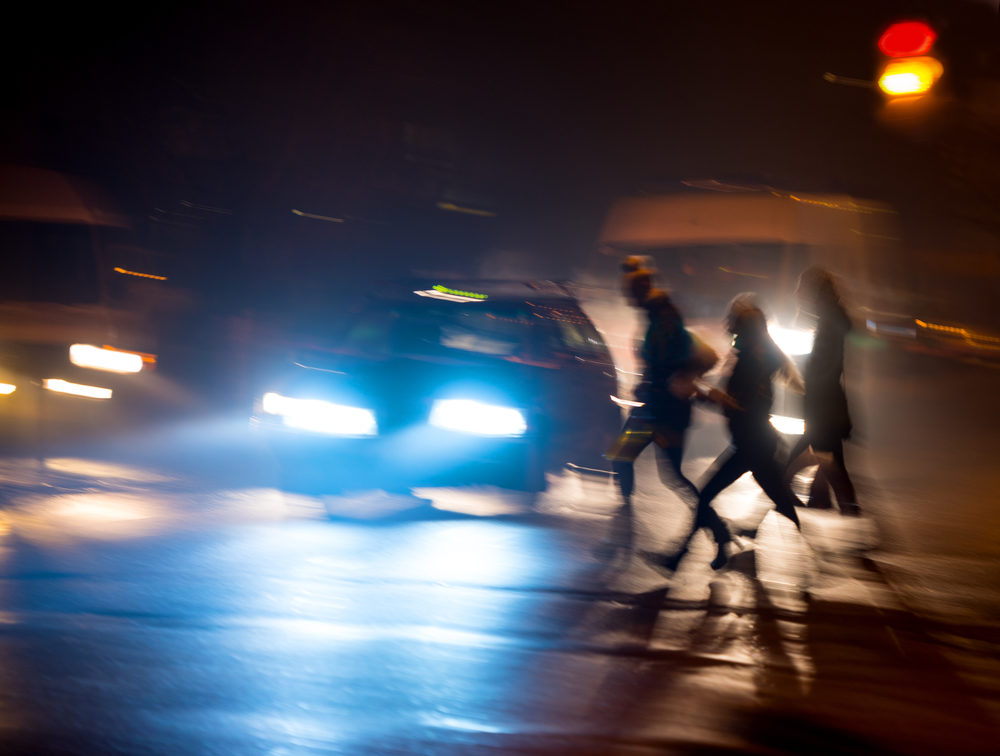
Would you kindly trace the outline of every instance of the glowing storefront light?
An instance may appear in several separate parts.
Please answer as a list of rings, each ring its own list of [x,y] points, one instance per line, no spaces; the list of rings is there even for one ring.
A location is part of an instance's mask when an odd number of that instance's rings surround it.
[[[16,389],[16,385],[7,383],[0,383],[0,395],[9,395],[13,393]]]

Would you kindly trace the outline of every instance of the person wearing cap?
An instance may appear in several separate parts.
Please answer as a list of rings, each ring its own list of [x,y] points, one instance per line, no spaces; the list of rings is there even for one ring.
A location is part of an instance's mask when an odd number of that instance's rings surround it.
[[[666,292],[654,285],[654,271],[642,258],[629,257],[622,264],[622,291],[631,305],[646,312],[648,323],[640,352],[644,368],[641,379],[634,393],[639,406],[632,408],[617,439],[604,456],[611,461],[630,528],[632,497],[634,489],[634,461],[651,442],[657,446],[657,467],[661,480],[692,508],[698,500],[698,490],[681,470],[686,432],[690,424],[692,399],[699,393],[693,380],[715,365],[716,357],[713,350],[694,340],[685,327],[681,315]],[[722,522],[710,524],[724,529]]]

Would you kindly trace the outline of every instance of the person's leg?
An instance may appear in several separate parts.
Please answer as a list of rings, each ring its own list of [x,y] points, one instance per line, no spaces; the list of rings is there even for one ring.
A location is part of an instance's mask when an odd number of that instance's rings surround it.
[[[640,454],[652,440],[652,425],[648,420],[630,415],[623,427],[617,439],[604,456],[611,462],[617,485],[625,506],[631,506],[631,498],[634,491],[634,463]]]
[[[788,456],[786,462],[783,475],[785,480],[790,486],[796,475],[801,471],[812,464],[818,464],[819,461],[811,449],[811,440],[808,434],[804,434],[799,439]],[[822,466],[820,464],[810,484],[807,507],[821,509],[831,509],[829,482]]]
[[[612,463],[612,470],[615,476],[619,492],[623,500],[623,504],[627,506],[631,504],[631,499],[634,489],[634,467],[633,462],[622,460],[614,460]]]
[[[763,439],[760,447],[754,449],[750,469],[755,479],[765,493],[774,503],[778,512],[788,518],[801,530],[801,524],[794,508],[801,503],[792,491],[787,481],[783,475],[779,464],[769,449],[767,440]]]
[[[683,445],[674,445],[663,447],[658,445],[657,466],[660,479],[663,484],[675,492],[690,506],[696,506],[698,499],[699,493],[696,487],[683,473],[681,467],[684,450]]]
[[[790,481],[800,471],[809,465],[810,461],[810,456],[808,453],[811,442],[807,434],[803,434],[793,447],[787,458],[787,462],[785,466],[785,477]]]
[[[619,511],[614,517],[609,531],[603,540],[600,549],[602,553],[614,553],[620,550],[631,551],[634,543],[634,527],[632,505],[632,498],[635,483],[634,462],[652,439],[652,426],[647,420],[630,415],[617,438],[605,455],[611,463],[617,486],[622,499],[622,505]]]
[[[806,506],[815,509],[831,509],[832,505],[829,478],[821,465],[817,465],[816,471],[810,485],[808,498]]]
[[[777,460],[779,437],[765,417],[754,422],[743,425],[735,441],[746,456],[747,464],[758,484],[775,504],[778,511],[800,527],[795,506],[802,504],[794,494],[785,476],[783,467]]]
[[[838,440],[833,446],[832,453],[819,455],[821,467],[834,491],[840,510],[844,514],[856,515],[859,511],[856,499],[856,492],[846,467],[842,440]]]
[[[686,554],[694,537],[701,528],[706,527],[710,529],[717,544],[717,554],[712,564],[715,569],[726,561],[724,548],[731,540],[728,528],[711,505],[712,500],[723,490],[742,476],[748,469],[745,457],[734,447],[730,446],[713,464],[709,477],[698,496],[694,520],[690,531],[673,557],[665,561],[665,565],[672,569],[676,569]]]

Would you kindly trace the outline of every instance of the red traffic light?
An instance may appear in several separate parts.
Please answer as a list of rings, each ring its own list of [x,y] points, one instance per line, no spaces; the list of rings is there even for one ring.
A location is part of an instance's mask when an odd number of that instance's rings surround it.
[[[882,53],[890,57],[917,56],[925,55],[931,48],[937,36],[936,32],[926,23],[918,21],[906,21],[892,24],[882,35],[878,42],[878,46]]]

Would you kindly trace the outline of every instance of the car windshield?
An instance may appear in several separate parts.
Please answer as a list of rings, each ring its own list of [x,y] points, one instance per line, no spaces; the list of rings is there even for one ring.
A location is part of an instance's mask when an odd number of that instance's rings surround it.
[[[531,314],[526,306],[516,304],[476,302],[462,303],[430,301],[412,304],[390,303],[368,307],[349,325],[344,346],[352,352],[380,355],[391,354],[413,356],[444,356],[463,353],[497,357],[515,356],[527,348],[533,323]]]
[[[79,225],[9,221],[0,223],[0,248],[4,257],[4,274],[0,279],[0,302],[42,302],[68,305],[94,303],[101,299],[97,265],[89,227]]]

